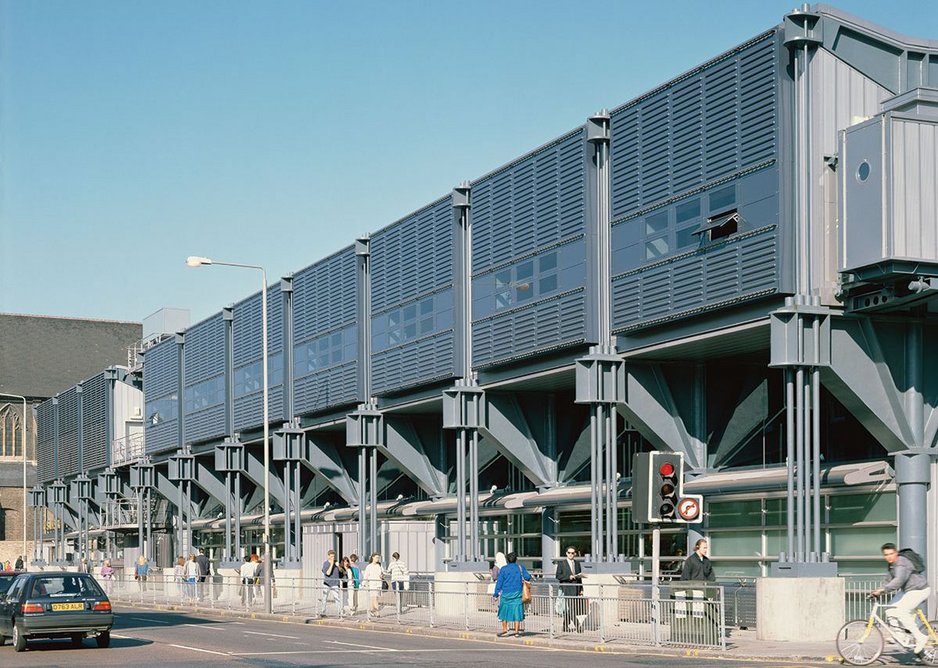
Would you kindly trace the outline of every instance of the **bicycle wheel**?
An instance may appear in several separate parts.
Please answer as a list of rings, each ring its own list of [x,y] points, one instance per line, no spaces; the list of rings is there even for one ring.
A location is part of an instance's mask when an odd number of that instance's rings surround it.
[[[884,641],[881,631],[874,626],[868,629],[869,625],[869,620],[854,620],[844,624],[839,631],[836,641],[836,645],[839,653],[846,662],[852,665],[863,666],[871,664],[878,659],[884,649]]]
[[[919,656],[924,665],[934,666],[938,666],[938,639],[934,636],[930,636],[928,644]],[[938,634],[938,620],[930,620],[928,623],[937,636]],[[923,629],[926,633],[928,629]]]

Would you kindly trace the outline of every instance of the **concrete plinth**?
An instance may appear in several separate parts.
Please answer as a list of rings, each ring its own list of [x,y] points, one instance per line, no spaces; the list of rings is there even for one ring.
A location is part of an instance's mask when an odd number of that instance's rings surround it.
[[[830,641],[834,638],[844,621],[845,581],[837,577],[805,577],[801,578],[758,578],[756,588],[757,618],[757,635],[760,640],[800,641],[804,642]]]
[[[579,626],[588,625],[587,620],[617,620],[621,618],[619,597],[622,586],[636,580],[636,576],[631,571],[631,564],[623,562],[583,562],[582,567],[583,596],[587,598],[583,605],[588,607],[580,611],[586,618],[574,620]],[[636,610],[633,616],[637,618],[642,614]]]

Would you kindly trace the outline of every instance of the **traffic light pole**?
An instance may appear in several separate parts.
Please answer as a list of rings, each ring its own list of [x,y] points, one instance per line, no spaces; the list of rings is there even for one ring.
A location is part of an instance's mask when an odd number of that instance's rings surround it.
[[[655,524],[652,530],[652,599],[651,606],[652,628],[655,636],[654,641],[657,646],[660,642],[658,635],[661,621],[660,608],[660,530],[659,525]]]

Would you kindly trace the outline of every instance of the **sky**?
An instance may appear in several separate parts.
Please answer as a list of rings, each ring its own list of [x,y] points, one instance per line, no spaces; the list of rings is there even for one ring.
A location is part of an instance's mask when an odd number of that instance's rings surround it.
[[[139,321],[163,306],[190,309],[194,323],[260,289],[258,273],[229,267],[185,267],[189,255],[265,266],[270,280],[299,270],[439,198],[463,180],[474,179],[582,124],[592,113],[621,104],[779,23],[795,3],[772,0],[651,3],[512,0],[267,1],[0,0],[0,312]],[[938,39],[938,2],[843,0],[836,7],[905,35]]]

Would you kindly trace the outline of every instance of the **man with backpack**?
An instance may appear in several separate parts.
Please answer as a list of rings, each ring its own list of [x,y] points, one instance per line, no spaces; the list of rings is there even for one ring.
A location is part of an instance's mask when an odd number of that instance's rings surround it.
[[[915,638],[914,654],[920,654],[926,645],[929,638],[918,627],[914,618],[914,612],[918,606],[928,599],[930,591],[926,577],[924,563],[921,557],[912,549],[897,550],[895,543],[886,543],[881,548],[883,556],[888,565],[889,579],[883,586],[872,592],[870,596],[879,596],[885,593],[903,591],[902,595],[886,613],[887,623],[892,617]]]

